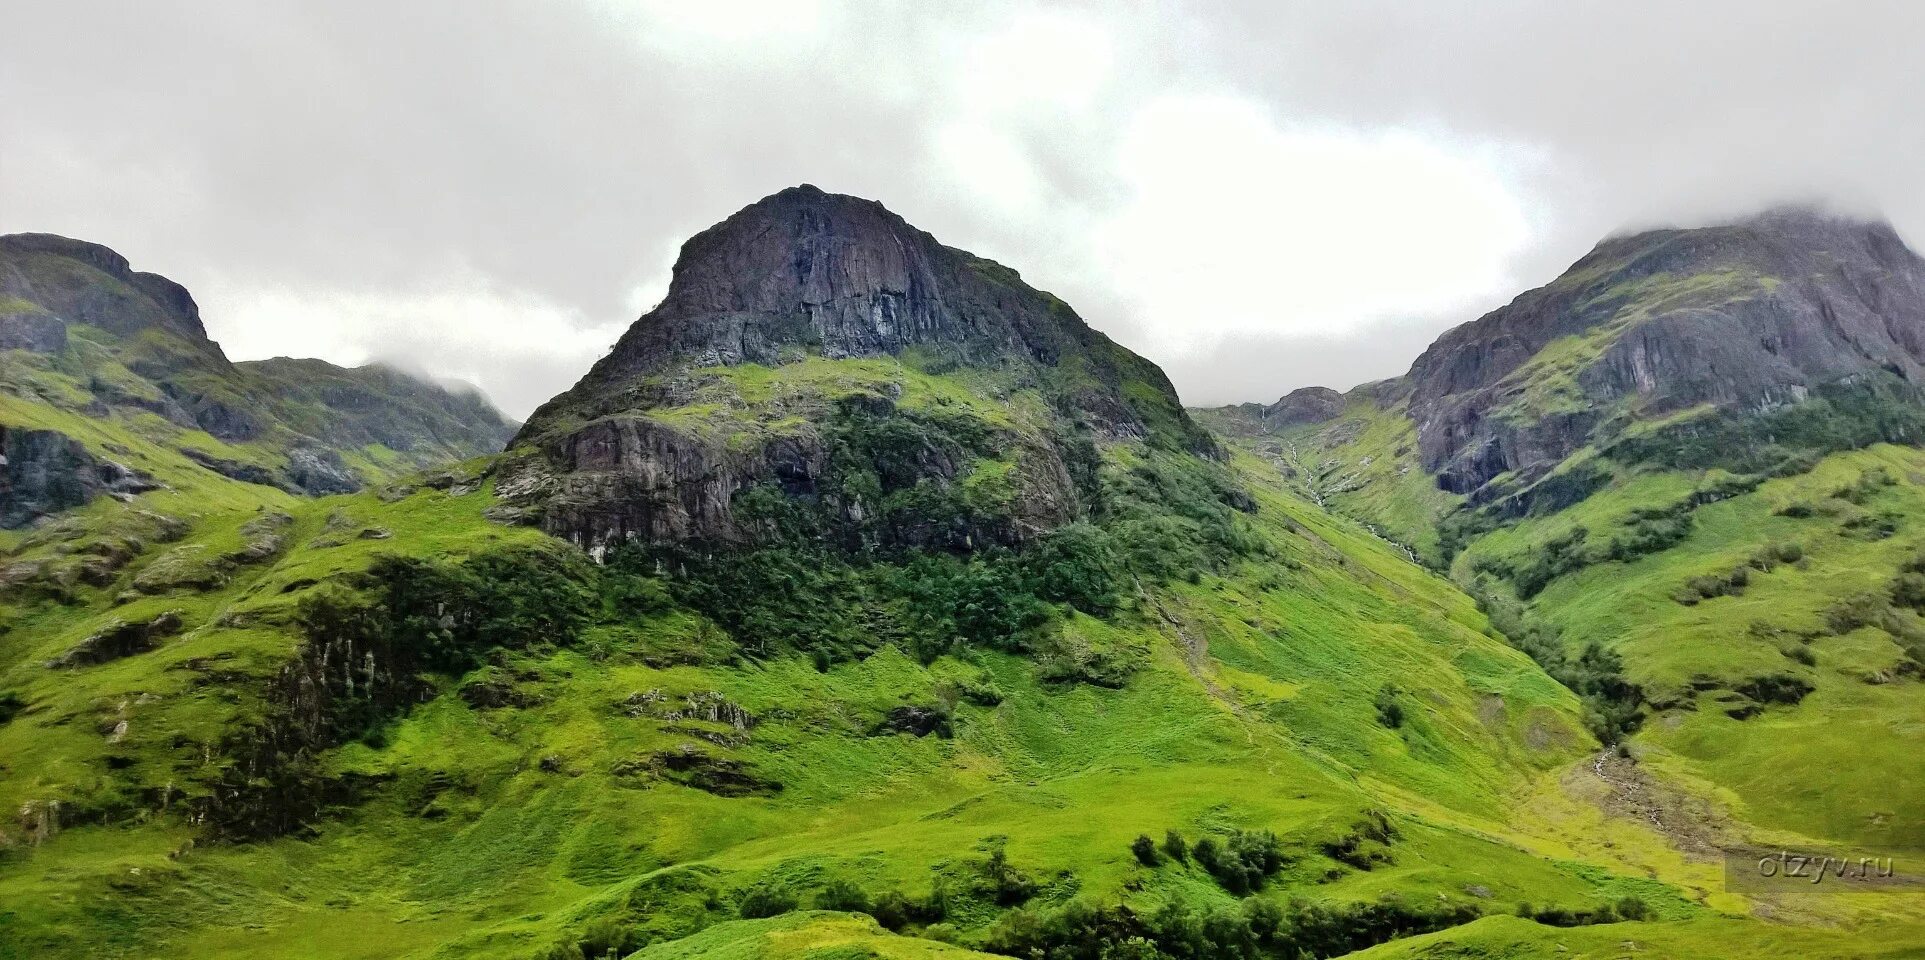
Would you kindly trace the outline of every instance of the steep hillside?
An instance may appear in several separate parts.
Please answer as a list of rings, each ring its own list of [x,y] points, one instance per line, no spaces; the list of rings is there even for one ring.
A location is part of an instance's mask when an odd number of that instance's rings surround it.
[[[1257,455],[1222,450],[1187,419],[1161,374],[1001,267],[940,245],[872,203],[800,187],[761,201],[688,244],[671,293],[583,382],[535,415],[507,453],[348,494],[311,498],[215,473],[122,419],[59,411],[61,429],[90,455],[119,455],[163,485],[90,502],[1,537],[9,578],[0,598],[0,808],[20,812],[0,839],[0,956],[641,957],[1017,956],[1330,957],[1438,929],[1548,943],[1580,927],[1589,942],[1707,943],[1731,930],[1735,957],[1803,940],[1745,917],[1752,903],[1721,888],[1714,866],[1676,854],[1654,822],[1611,815],[1617,772],[1597,756],[1597,710],[1495,634],[1470,597],[1358,524],[1323,508]],[[1825,915],[1892,942],[1921,942],[1912,918]],[[1462,925],[1493,913],[1515,926]]]
[[[43,234],[0,235],[0,456],[1,526],[14,527],[110,493],[128,494],[164,482],[181,458],[229,477],[299,493],[347,493],[400,471],[497,451],[512,429],[486,401],[471,393],[457,394],[378,366],[347,370],[314,360],[233,364],[205,334],[195,302],[185,289],[158,275],[132,271],[124,258],[99,245]]]
[[[1726,226],[1635,235],[1606,241],[1558,280],[1440,338],[1402,379],[1358,388],[1313,418],[1251,405],[1198,413],[1201,420],[1264,458],[1292,488],[1399,541],[1475,596],[1498,630],[1589,702],[1599,736],[1624,743],[1611,801],[1623,813],[1646,816],[1688,860],[1773,845],[1901,856],[1925,847],[1925,793],[1914,786],[1925,773],[1925,634],[1918,484],[1925,481],[1925,402],[1919,391],[1921,338],[1925,338],[1925,268],[1887,227],[1790,210]],[[1916,919],[1922,904],[1901,896],[1880,907]],[[1492,939],[1443,937],[1432,944],[1501,941],[1514,930]]]
[[[1758,413],[1797,404],[1821,388],[1879,372],[1915,385],[1925,372],[1925,265],[1888,227],[1794,208],[1719,227],[1651,232],[1606,241],[1549,285],[1522,295],[1510,305],[1441,336],[1413,365],[1406,381],[1423,464],[1450,491],[1473,494],[1501,475],[1528,485],[1585,445],[1604,446],[1629,426],[1704,408]]]

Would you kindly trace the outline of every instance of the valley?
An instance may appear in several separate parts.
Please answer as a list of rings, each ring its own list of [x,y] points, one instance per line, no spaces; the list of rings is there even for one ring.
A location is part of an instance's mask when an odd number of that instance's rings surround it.
[[[232,364],[205,335],[187,294],[89,243],[0,237],[0,443],[7,454],[0,597],[0,957],[1547,957],[1925,956],[1925,902],[1905,893],[1751,897],[1727,889],[1723,851],[1773,844],[1904,855],[1925,849],[1925,529],[1923,265],[1887,229],[1786,212],[1736,226],[1610,240],[1555,283],[1448,335],[1402,379],[1230,408],[1186,411],[1162,372],[1002,265],[941,244],[876,203],[799,186],[760,200],[685,244],[669,292],[578,384],[514,426],[480,400],[387,370],[287,360]]]

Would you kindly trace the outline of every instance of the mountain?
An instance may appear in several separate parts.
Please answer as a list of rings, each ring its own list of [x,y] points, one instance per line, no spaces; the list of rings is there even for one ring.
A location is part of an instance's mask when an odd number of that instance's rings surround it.
[[[1438,338],[1404,377],[1351,390],[1334,416],[1276,417],[1254,404],[1195,414],[1259,457],[1298,492],[1398,543],[1473,595],[1498,629],[1554,676],[1598,702],[1606,731],[1647,779],[1651,819],[1687,857],[1771,842],[1808,848],[1912,850],[1925,846],[1925,790],[1785,785],[1787,770],[1873,771],[1913,784],[1925,773],[1925,629],[1918,571],[1925,568],[1925,395],[1919,391],[1925,342],[1925,267],[1889,226],[1794,208],[1712,227],[1657,230],[1607,240],[1554,281]],[[1608,681],[1586,675],[1601,664],[1614,674]]]
[[[731,503],[745,489],[772,483],[837,515],[845,535],[916,544],[1015,543],[1069,522],[1082,511],[1077,473],[1088,473],[1091,443],[1141,439],[1160,449],[1214,454],[1214,442],[1190,421],[1161,370],[1088,327],[1065,303],[1024,283],[1013,270],[941,244],[873,201],[829,194],[806,184],[762,199],[685,243],[663,303],[637,321],[576,386],[536,411],[516,437],[501,489],[549,531],[600,550],[615,543],[748,540]],[[901,523],[882,502],[924,482],[970,485],[1007,505],[959,504],[955,517],[936,525]],[[862,490],[834,482],[850,453],[868,458],[878,486]],[[880,450],[897,429],[911,431],[916,449]]]
[[[196,956],[579,958],[1590,956],[1904,956],[1925,944],[1925,918],[1910,900],[1746,894],[1726,883],[1720,853],[1766,843],[1897,840],[1917,822],[1908,787],[1828,802],[1823,791],[1772,789],[1770,734],[1809,762],[1875,723],[1895,724],[1874,758],[1906,773],[1914,679],[1890,669],[1876,686],[1843,674],[1882,667],[1876,631],[1916,613],[1872,603],[1846,632],[1805,638],[1811,620],[1740,637],[1614,640],[1582,594],[1512,589],[1514,558],[1571,556],[1570,534],[1544,497],[1470,502],[1423,469],[1408,387],[1396,382],[1199,417],[1226,426],[1220,442],[1182,410],[1162,373],[1002,266],[942,245],[873,202],[799,186],[756,202],[685,245],[669,295],[573,388],[542,407],[499,454],[413,470],[387,456],[379,482],[335,494],[285,482],[295,446],[397,421],[388,413],[312,433],[324,418],[402,405],[416,430],[471,416],[467,403],[383,371],[341,371],[299,360],[229,365],[175,313],[121,279],[58,354],[11,351],[0,422],[29,426],[46,515],[0,536],[0,958]],[[1806,557],[1773,550],[1759,580],[1806,568],[1841,577],[1901,540],[1868,538],[1911,487],[1831,463],[1808,483],[1852,482]],[[1776,502],[1765,484],[1735,496],[1724,474],[1656,465],[1626,478],[1625,511],[1653,503],[1647,482],[1714,512]],[[1679,611],[1729,602],[1731,533],[1759,522],[1751,513],[1711,523],[1676,555],[1718,561],[1723,594]],[[1661,617],[1644,591],[1671,569],[1618,578],[1609,615]],[[1741,644],[1747,669],[1662,688],[1659,678]],[[102,356],[142,379],[157,410],[97,398],[118,375]],[[81,504],[63,483],[82,455],[101,494]],[[262,475],[208,469],[192,453],[257,464]],[[251,438],[201,438],[248,417]],[[1791,668],[1752,671],[1765,648]]]
[[[195,301],[183,287],[156,274],[133,271],[125,258],[104,246],[47,234],[0,235],[0,458],[0,487],[9,495],[0,524],[13,527],[100,496],[149,488],[181,458],[224,475],[303,493],[346,492],[412,467],[497,451],[513,429],[487,402],[474,393],[454,393],[382,367],[344,369],[314,359],[232,363],[206,334]],[[67,429],[78,417],[100,440],[90,445]]]
[[[1728,225],[1692,230],[1661,230],[1605,241],[1553,282],[1443,336],[1417,359],[1406,379],[1422,462],[1453,493],[1474,493],[1504,473],[1528,484],[1586,444],[1606,443],[1626,426],[1705,408],[1718,411],[1767,410],[1794,405],[1820,387],[1882,373],[1914,385],[1925,371],[1925,262],[1907,248],[1889,225],[1844,219],[1813,210],[1787,208]]]

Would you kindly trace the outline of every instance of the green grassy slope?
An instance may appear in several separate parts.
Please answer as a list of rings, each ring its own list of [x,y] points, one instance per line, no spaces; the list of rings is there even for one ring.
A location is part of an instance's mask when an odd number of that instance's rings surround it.
[[[1444,564],[1437,520],[1461,503],[1462,498],[1439,489],[1433,478],[1422,469],[1416,452],[1416,430],[1390,383],[1364,385],[1345,395],[1342,413],[1328,421],[1277,426],[1251,422],[1233,407],[1193,410],[1200,422],[1270,461],[1300,495],[1366,525],[1381,535],[1408,548],[1419,562],[1440,567]]]
[[[1892,587],[1925,544],[1913,526],[1925,512],[1925,452],[1881,446],[1828,457],[1807,473],[1769,480],[1751,491],[1691,509],[1690,534],[1675,547],[1630,561],[1592,564],[1552,581],[1532,602],[1538,616],[1559,625],[1568,646],[1600,643],[1618,651],[1656,709],[1638,739],[1653,765],[1714,786],[1742,820],[1796,839],[1879,849],[1925,849],[1925,798],[1908,786],[1925,774],[1925,687],[1917,681],[1917,614],[1892,598]],[[1666,472],[1637,477],[1556,515],[1531,520],[1478,540],[1459,561],[1460,570],[1478,569],[1492,558],[1539,554],[1549,541],[1610,530],[1637,507],[1676,501],[1717,478]],[[1745,569],[1743,586],[1729,584],[1738,569]],[[1714,597],[1698,590],[1717,581]]]
[[[1602,826],[1616,847],[1589,846],[1563,821],[1580,802],[1560,784],[1594,751],[1573,695],[1495,637],[1469,598],[1363,528],[1304,499],[1262,459],[1239,454],[1226,468],[1255,502],[1231,519],[1250,551],[1135,590],[1103,618],[1057,606],[1021,651],[962,645],[923,661],[895,643],[827,663],[781,649],[753,658],[710,619],[663,597],[596,619],[575,639],[486,649],[473,667],[422,676],[421,696],[309,758],[301,783],[334,797],[330,811],[289,835],[248,840],[194,821],[223,790],[252,790],[234,740],[275,714],[276,679],[303,654],[302,602],[388,554],[451,559],[539,543],[540,535],[484,518],[494,499],[480,463],[435,488],[303,500],[172,460],[115,421],[68,424],[85,443],[116,443],[174,471],[173,489],[95,505],[49,526],[4,535],[12,564],[55,568],[143,522],[165,527],[105,584],[6,593],[0,684],[18,703],[0,730],[0,803],[23,812],[0,853],[0,914],[11,931],[0,956],[542,956],[556,950],[649,947],[644,956],[816,955],[816,949],[912,956],[958,953],[936,941],[1003,950],[1074,905],[1248,913],[1256,902],[1321,904],[1361,930],[1364,904],[1415,924],[1534,906],[1590,911],[1633,896],[1668,925],[1709,922],[1746,904],[1719,895],[1636,822]],[[1225,842],[1238,830],[1274,831],[1283,862],[1253,898],[1235,895],[1194,860],[1146,866],[1130,850],[1135,836]],[[117,621],[141,622],[177,610],[184,626],[153,649],[87,666],[45,665]],[[908,906],[893,936],[845,914],[790,914],[782,908],[845,904],[848,885],[880,912],[892,893]],[[1104,451],[1106,484],[1126,485],[1159,454],[1122,443]],[[949,735],[896,725],[905,706],[941,714]],[[280,543],[256,561],[227,561],[271,533]],[[856,382],[877,374],[858,361],[845,369]],[[1307,931],[1320,914],[1289,914]]]

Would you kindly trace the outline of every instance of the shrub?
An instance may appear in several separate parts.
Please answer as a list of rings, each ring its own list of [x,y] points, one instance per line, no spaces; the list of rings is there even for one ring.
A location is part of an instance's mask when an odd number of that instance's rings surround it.
[[[1240,896],[1261,889],[1265,880],[1279,871],[1288,862],[1278,839],[1271,831],[1248,831],[1239,830],[1231,833],[1221,845],[1211,836],[1199,839],[1191,852],[1196,863],[1203,868],[1228,892]]]
[[[1138,836],[1131,844],[1132,853],[1140,864],[1147,867],[1155,867],[1159,865],[1160,859],[1155,843],[1146,833]]]
[[[1401,727],[1405,719],[1405,711],[1399,699],[1397,689],[1392,685],[1386,684],[1377,693],[1374,702],[1378,722],[1387,728],[1396,729]]]
[[[1005,842],[1002,838],[995,838],[991,843],[988,855],[980,865],[980,875],[983,881],[983,891],[1001,906],[1011,906],[1022,903],[1035,894],[1035,884],[1027,875],[1010,864],[1006,855]]]
[[[925,901],[917,901],[898,891],[890,890],[876,896],[868,912],[885,928],[894,931],[899,931],[912,924],[925,924],[938,923],[947,917],[947,898],[945,892],[938,886]]]
[[[1167,831],[1162,846],[1162,851],[1173,860],[1180,862],[1187,862],[1190,855],[1188,845],[1184,837],[1177,830],[1172,829]]]
[[[1907,572],[1900,574],[1892,583],[1889,589],[1890,601],[1895,605],[1918,610],[1925,610],[1925,574]]]
[[[820,910],[860,913],[870,913],[873,908],[871,900],[863,890],[847,880],[838,878],[832,880],[816,893],[814,900],[815,907]]]
[[[794,893],[785,887],[771,884],[754,886],[743,892],[738,902],[738,910],[743,919],[758,919],[772,917],[793,911],[797,908],[798,902]]]

